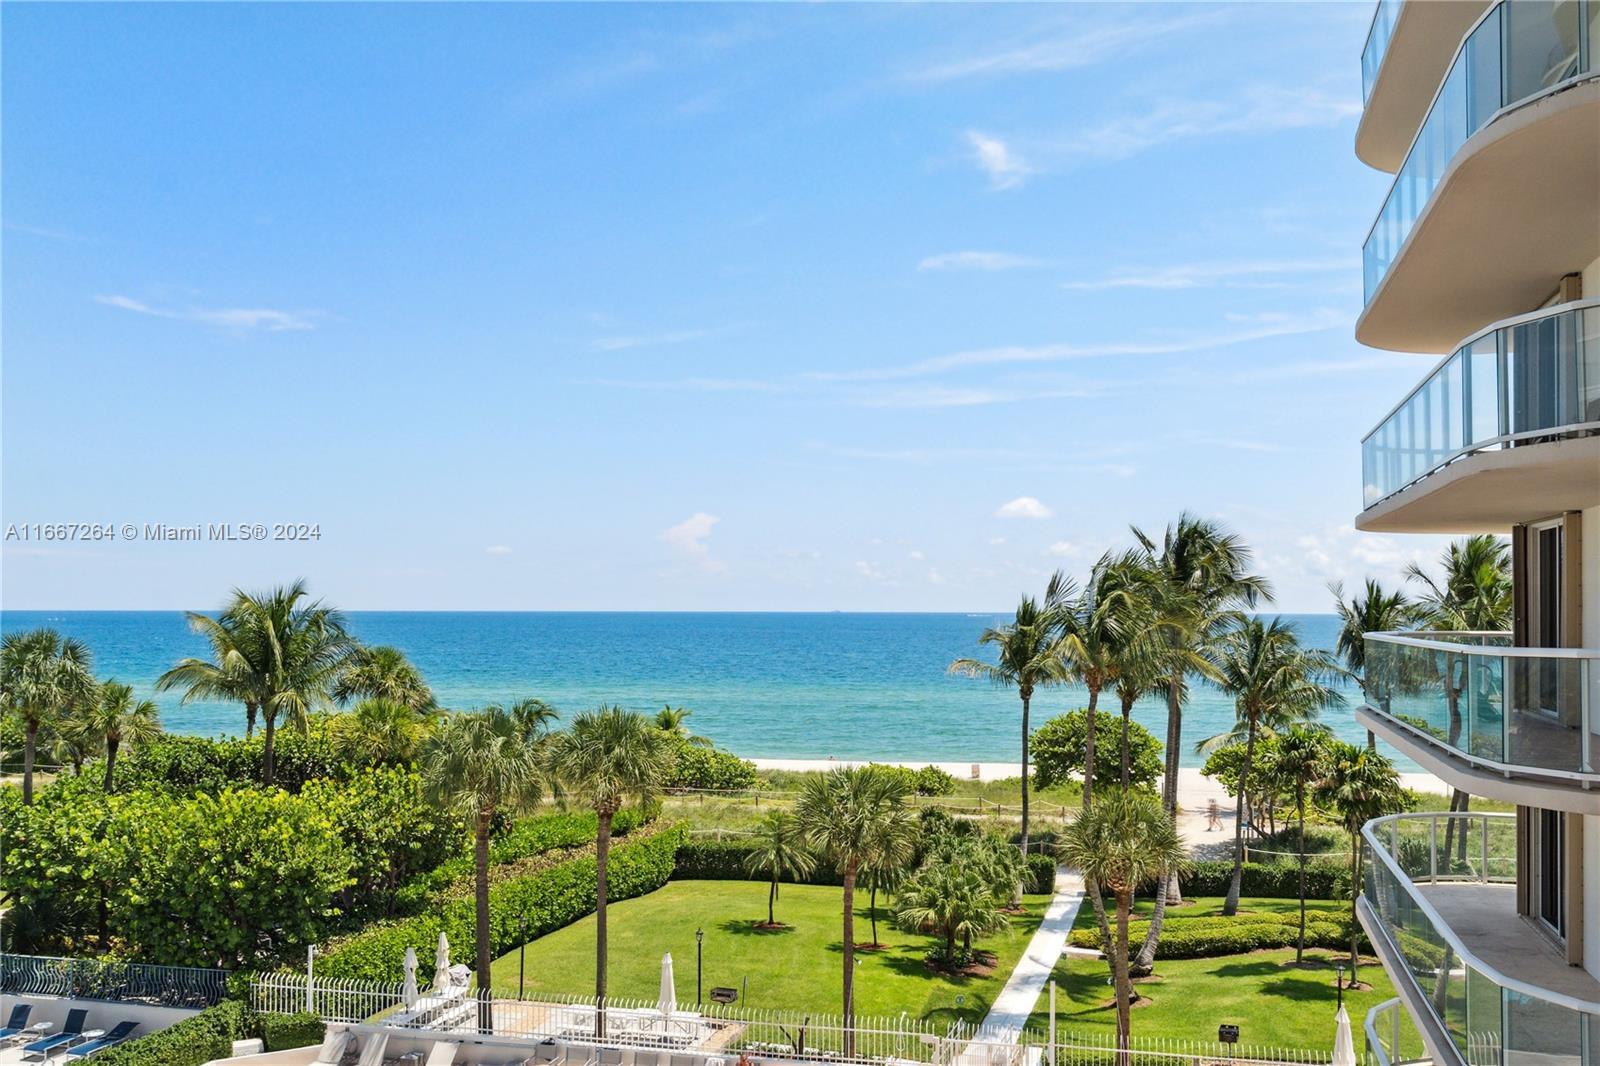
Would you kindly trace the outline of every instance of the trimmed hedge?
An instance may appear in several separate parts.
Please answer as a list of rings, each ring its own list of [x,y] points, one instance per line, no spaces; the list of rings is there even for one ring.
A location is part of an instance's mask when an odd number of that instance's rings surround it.
[[[1045,854],[1029,854],[1027,858],[1028,879],[1025,888],[1030,894],[1053,894],[1056,868],[1056,861],[1052,856]]]
[[[233,1041],[252,1038],[256,1035],[256,1018],[242,1002],[226,999],[221,1003],[162,1030],[129,1041],[101,1052],[92,1058],[98,1066],[199,1066],[214,1059],[229,1057]]]
[[[769,881],[765,875],[750,875],[744,861],[755,848],[754,844],[743,839],[723,840],[688,839],[678,850],[672,875],[672,880],[738,880]],[[1050,894],[1053,890],[1056,862],[1050,855],[1030,854],[1027,863],[1028,876],[1024,888],[1031,894]],[[783,883],[795,883],[826,886],[840,886],[843,878],[830,863],[818,863],[810,874],[798,879],[786,874],[779,880]]]
[[[305,1011],[289,1015],[265,1014],[259,1015],[260,1034],[267,1052],[317,1045],[321,1043],[325,1034],[325,1024],[319,1015]]]
[[[1298,899],[1298,867],[1294,861],[1268,864],[1246,863],[1242,867],[1241,895],[1262,898]],[[1348,900],[1350,893],[1349,868],[1344,862],[1307,861],[1306,874],[1307,899],[1334,900]],[[1212,860],[1195,863],[1192,871],[1181,880],[1184,894],[1191,896],[1223,896],[1227,893],[1232,872],[1232,862],[1228,860]]]
[[[317,971],[329,977],[400,981],[405,948],[415,948],[419,956],[430,958],[442,930],[448,937],[454,961],[472,961],[475,956],[475,902],[469,889],[462,897],[450,899],[439,910],[402,920],[380,923],[329,945]],[[520,918],[526,914],[529,937],[537,937],[572,923],[595,909],[597,868],[592,846],[574,857],[502,880],[490,886],[491,953],[498,956],[519,944]],[[670,827],[635,833],[613,845],[608,868],[608,897],[614,902],[642,895],[663,886],[672,874],[683,831]]]
[[[1237,954],[1259,949],[1293,947],[1298,940],[1298,915],[1246,911],[1232,918],[1219,916],[1185,917],[1168,913],[1158,943],[1158,956],[1169,959],[1198,958]],[[1349,946],[1349,917],[1319,908],[1307,912],[1306,943],[1308,947],[1337,949]],[[1101,947],[1098,929],[1075,929],[1069,936],[1074,947],[1097,949]],[[1135,921],[1130,924],[1130,943],[1142,942],[1148,931],[1148,921]]]

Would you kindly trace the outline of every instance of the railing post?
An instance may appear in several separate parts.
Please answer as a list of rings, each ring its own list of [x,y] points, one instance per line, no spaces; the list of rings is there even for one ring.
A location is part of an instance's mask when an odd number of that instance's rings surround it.
[[[1438,817],[1436,815],[1430,818],[1430,860],[1429,879],[1430,883],[1437,883],[1438,857],[1437,849],[1438,839]]]
[[[1483,883],[1488,883],[1490,879],[1489,870],[1489,819],[1485,817],[1479,817],[1481,832],[1482,852],[1481,879]]]

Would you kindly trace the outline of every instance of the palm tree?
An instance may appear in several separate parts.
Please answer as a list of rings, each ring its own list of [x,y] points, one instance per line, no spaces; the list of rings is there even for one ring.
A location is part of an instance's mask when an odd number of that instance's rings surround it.
[[[688,708],[665,705],[662,710],[657,712],[654,719],[656,726],[680,742],[700,747],[713,747],[713,742],[710,738],[693,734],[686,724],[686,719],[694,713]]]
[[[1072,583],[1058,572],[1050,580],[1042,603],[1029,596],[1022,597],[1010,623],[985,629],[978,638],[980,645],[993,646],[997,653],[997,662],[966,658],[956,659],[948,668],[951,674],[986,679],[996,685],[1016,688],[1021,702],[1021,851],[1027,854],[1029,839],[1029,717],[1031,700],[1037,687],[1055,683],[1065,678],[1061,658],[1056,642],[1065,606],[1076,595]]]
[[[1086,880],[1110,890],[1116,905],[1116,932],[1110,956],[1116,995],[1119,1062],[1127,1064],[1130,1045],[1133,989],[1129,968],[1129,925],[1133,894],[1141,886],[1187,866],[1188,861],[1175,825],[1158,796],[1137,790],[1118,789],[1103,797],[1094,808],[1084,808],[1066,830],[1060,848],[1061,859],[1082,871]]]
[[[1364,686],[1366,666],[1365,649],[1365,633],[1403,631],[1416,624],[1420,613],[1416,605],[1401,591],[1386,592],[1378,581],[1370,578],[1365,580],[1364,595],[1354,595],[1346,602],[1342,582],[1332,581],[1328,587],[1335,600],[1336,611],[1340,620],[1340,629],[1336,639],[1335,650],[1344,660],[1348,672],[1357,683]],[[1375,748],[1376,738],[1368,729],[1368,748]]]
[[[263,782],[268,785],[273,783],[275,726],[280,715],[303,729],[311,711],[330,702],[334,685],[343,676],[359,645],[346,633],[343,614],[319,601],[304,602],[307,594],[303,580],[255,595],[235,589],[232,600],[217,619],[190,613],[190,624],[211,641],[216,662],[185,658],[156,682],[159,689],[186,686],[184,703],[199,698],[234,698],[259,711],[264,723]]]
[[[1360,830],[1367,821],[1404,808],[1408,797],[1392,764],[1382,755],[1361,746],[1335,740],[1328,743],[1325,754],[1325,776],[1314,786],[1317,804],[1330,808],[1337,814],[1350,839],[1351,867],[1351,901],[1350,987],[1356,987],[1359,927],[1356,914],[1356,900],[1361,890],[1361,851]]]
[[[104,791],[111,792],[114,784],[114,770],[119,753],[126,748],[130,750],[152,741],[162,733],[157,705],[151,700],[135,700],[132,688],[113,679],[98,686],[97,698],[90,702],[76,718],[75,725],[94,736],[105,753]]]
[[[434,727],[434,717],[410,704],[380,697],[362,699],[353,709],[333,717],[333,737],[336,750],[344,757],[357,764],[410,763],[418,757]]]
[[[559,714],[554,707],[542,699],[529,697],[515,702],[509,708],[509,712],[518,723],[526,741],[531,743],[540,741],[545,735],[551,724],[559,719]]]
[[[779,881],[786,876],[797,879],[809,876],[815,868],[816,857],[805,844],[804,835],[795,817],[787,812],[778,811],[768,815],[756,826],[752,838],[752,849],[746,856],[744,864],[748,874],[770,876],[767,928],[778,928],[775,918],[775,903],[779,893]]]
[[[580,796],[597,814],[596,998],[602,1001],[607,994],[607,911],[609,850],[614,816],[628,800],[647,805],[658,797],[670,762],[667,737],[650,719],[615,706],[606,706],[576,716],[567,730],[551,737],[550,763],[555,781],[564,794]],[[604,1033],[603,1012],[597,1012],[597,1036]]]
[[[795,805],[795,815],[808,842],[822,857],[833,863],[843,880],[843,1019],[846,1057],[854,1055],[854,895],[858,877],[877,857],[886,835],[885,824],[896,820],[904,809],[905,789],[901,778],[871,766],[838,769],[808,780]]]
[[[379,699],[425,712],[435,706],[435,698],[419,672],[399,649],[389,646],[355,648],[333,686],[333,698],[341,704],[363,699]]]
[[[891,893],[897,891],[916,855],[919,831],[911,809],[905,805],[892,810],[889,816],[878,822],[877,838],[873,843],[873,855],[861,870],[869,889],[869,919],[871,927],[871,948],[876,949],[883,947],[877,936],[877,900],[879,892]],[[1019,877],[1013,880],[1012,885],[1021,884]]]
[[[476,925],[475,929],[476,973],[480,997],[479,1026],[484,1033],[493,1031],[492,1000],[490,995],[492,951],[488,882],[490,830],[497,811],[524,806],[537,800],[545,777],[538,749],[525,743],[515,720],[501,708],[491,708],[449,715],[429,743],[421,760],[428,798],[443,809],[461,817],[472,830],[474,841]]]
[[[91,654],[84,644],[73,638],[64,638],[53,629],[42,629],[6,634],[0,642],[0,700],[7,710],[20,718],[25,729],[23,803],[30,806],[33,798],[33,776],[38,737],[41,728],[55,721],[92,690]]]
[[[1297,856],[1298,868],[1299,922],[1296,963],[1303,961],[1306,907],[1306,855],[1305,836],[1307,788],[1322,778],[1326,767],[1327,733],[1301,725],[1294,725],[1282,733],[1277,739],[1276,768],[1279,775],[1290,782],[1294,797],[1298,828]]]
[[[957,940],[969,945],[973,939],[996,932],[1006,927],[1007,919],[999,907],[999,900],[979,868],[954,862],[927,862],[907,879],[897,898],[895,912],[896,923],[909,931],[937,933],[943,941],[943,962],[953,970],[958,969]]]
[[[1256,741],[1263,729],[1275,731],[1315,719],[1321,710],[1342,704],[1343,697],[1321,679],[1336,675],[1339,667],[1328,653],[1301,648],[1293,627],[1276,618],[1267,624],[1256,618],[1245,618],[1223,635],[1216,651],[1219,689],[1235,698],[1236,724],[1232,732],[1201,743],[1203,747],[1230,740],[1244,739],[1245,752],[1236,809],[1233,871],[1223,913],[1231,917],[1237,910],[1242,878],[1245,783],[1250,780]]]
[[[1478,534],[1450,543],[1441,558],[1442,579],[1437,582],[1413,562],[1406,570],[1406,578],[1423,586],[1424,593],[1414,612],[1425,629],[1440,631],[1505,631],[1513,625],[1513,577],[1508,543],[1490,534]],[[1467,655],[1441,651],[1434,657],[1439,681],[1445,693],[1449,719],[1448,744],[1458,747],[1464,724],[1459,704],[1470,674]],[[1466,812],[1469,808],[1469,793],[1454,788],[1448,810]],[[1456,844],[1457,818],[1447,819],[1445,854],[1448,858]],[[1459,846],[1465,851],[1465,838],[1462,834]]]

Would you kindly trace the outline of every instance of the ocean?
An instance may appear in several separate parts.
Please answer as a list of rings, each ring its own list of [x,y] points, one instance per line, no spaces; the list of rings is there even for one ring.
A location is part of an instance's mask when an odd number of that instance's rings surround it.
[[[459,709],[537,696],[568,712],[610,703],[649,712],[668,704],[692,708],[691,728],[745,757],[925,759],[935,761],[1001,761],[1016,758],[1018,702],[1014,691],[946,674],[948,663],[960,656],[983,657],[976,636],[1005,616],[978,614],[772,613],[349,612],[349,627],[365,643],[396,645],[416,664],[444,706]],[[181,612],[5,611],[0,619],[4,632],[48,626],[85,641],[93,653],[96,676],[121,680],[158,703],[166,730],[210,736],[243,733],[243,712],[236,704],[180,704],[178,692],[156,693],[155,679],[181,657],[206,654],[205,642],[190,632]],[[1201,765],[1193,742],[1228,729],[1234,717],[1230,698],[1197,684],[1186,708],[1183,765]],[[1309,647],[1331,648],[1339,626],[1334,615],[1286,615]],[[1033,700],[1033,722],[1085,704],[1081,686],[1044,689]],[[1135,718],[1159,737],[1165,734],[1165,703],[1149,698],[1135,707]],[[1324,721],[1344,740],[1365,741],[1348,709],[1329,712]],[[1102,694],[1102,708],[1115,710],[1115,701]]]

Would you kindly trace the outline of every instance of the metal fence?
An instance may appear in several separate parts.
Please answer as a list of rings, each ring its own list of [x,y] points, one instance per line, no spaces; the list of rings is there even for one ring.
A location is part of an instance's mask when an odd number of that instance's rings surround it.
[[[711,1004],[663,1010],[657,1001],[610,998],[606,1000],[541,993],[525,998],[497,990],[490,994],[494,1035],[582,1046],[653,1048],[673,1051],[672,1062],[736,1056],[745,1051],[758,1060],[849,1064],[916,1063],[938,1066],[1196,1066],[1238,1062],[1275,1066],[1327,1066],[1329,1054],[1305,1049],[1135,1037],[1131,1049],[1119,1052],[1113,1034],[1058,1033],[1053,1048],[1048,1035],[1030,1030],[997,1030],[959,1023],[947,1025],[903,1015],[897,1018],[858,1016],[848,1027],[841,1015]],[[398,985],[342,980],[315,981],[308,999],[305,975],[281,973],[260,976],[251,983],[251,1005],[261,1013],[294,1013],[310,1008],[329,1022],[384,1025],[402,1029],[461,1034],[479,1032],[479,1000],[465,988],[445,998],[428,995],[407,1006]]]
[[[138,1002],[171,1007],[202,1008],[216,1004],[226,997],[227,970],[163,966],[120,961],[7,954],[0,954],[0,992],[22,995],[46,995],[116,1001]]]

